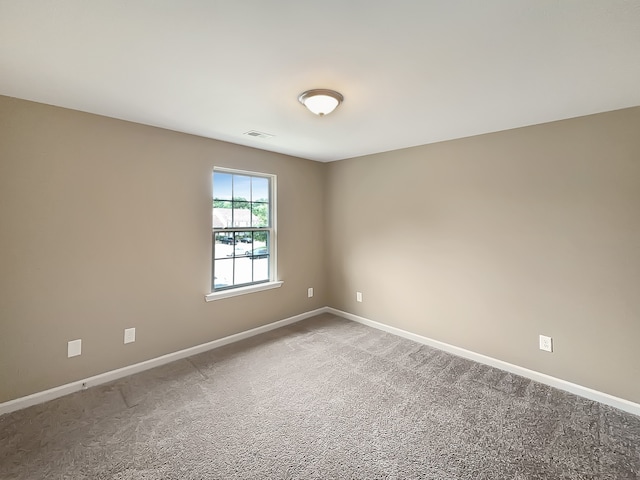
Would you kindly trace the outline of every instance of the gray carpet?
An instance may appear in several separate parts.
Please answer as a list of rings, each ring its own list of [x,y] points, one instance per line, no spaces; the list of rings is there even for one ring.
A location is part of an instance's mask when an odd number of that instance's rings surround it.
[[[21,479],[405,479],[640,479],[640,418],[528,380],[326,314],[272,332],[79,393],[0,417],[0,479]]]

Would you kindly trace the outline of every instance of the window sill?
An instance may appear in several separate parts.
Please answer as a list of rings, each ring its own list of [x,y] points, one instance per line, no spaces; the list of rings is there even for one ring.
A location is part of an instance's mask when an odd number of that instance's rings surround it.
[[[205,299],[207,302],[243,295],[261,291],[273,289],[281,287],[284,282],[282,281],[275,281],[271,282],[263,283],[260,284],[226,290],[215,292],[205,295]]]

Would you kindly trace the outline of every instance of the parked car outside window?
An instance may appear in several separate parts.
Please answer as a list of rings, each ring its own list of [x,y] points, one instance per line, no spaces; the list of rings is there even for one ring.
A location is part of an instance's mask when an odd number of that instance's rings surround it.
[[[216,241],[223,244],[228,244],[230,245],[234,243],[233,237],[231,236],[216,235]]]
[[[250,254],[252,259],[256,259],[265,258],[267,257],[269,252],[267,247],[258,247],[260,248],[253,249],[253,250]]]

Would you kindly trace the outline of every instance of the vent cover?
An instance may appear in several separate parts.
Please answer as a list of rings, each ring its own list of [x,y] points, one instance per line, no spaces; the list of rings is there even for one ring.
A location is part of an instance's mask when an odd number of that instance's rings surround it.
[[[243,134],[249,136],[256,138],[267,139],[274,137],[274,135],[254,130],[251,130],[246,132]]]

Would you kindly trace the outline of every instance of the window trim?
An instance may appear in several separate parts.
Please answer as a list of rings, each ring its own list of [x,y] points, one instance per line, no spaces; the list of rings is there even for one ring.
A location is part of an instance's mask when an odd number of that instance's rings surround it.
[[[269,213],[270,217],[269,238],[269,266],[270,278],[266,281],[262,281],[250,284],[243,284],[239,286],[233,286],[218,290],[213,290],[214,265],[213,246],[210,250],[212,253],[210,273],[210,284],[211,292],[205,295],[205,299],[207,302],[271,289],[278,288],[285,282],[278,280],[277,263],[277,175],[268,173],[250,171],[232,168],[222,167],[214,167],[212,171],[212,179],[215,172],[258,177],[269,178],[270,184]],[[211,201],[213,203],[214,195],[212,190]],[[211,224],[212,233],[216,233]],[[215,235],[211,235],[212,243]]]

